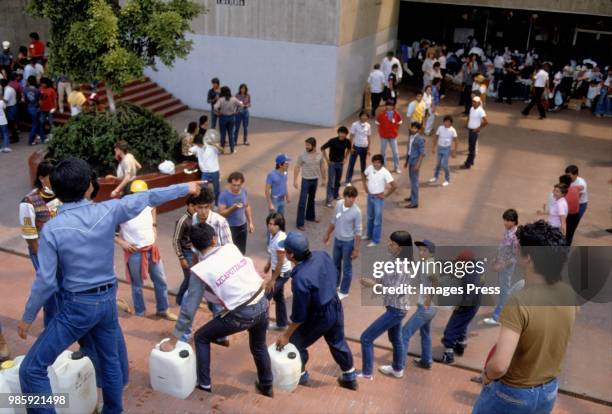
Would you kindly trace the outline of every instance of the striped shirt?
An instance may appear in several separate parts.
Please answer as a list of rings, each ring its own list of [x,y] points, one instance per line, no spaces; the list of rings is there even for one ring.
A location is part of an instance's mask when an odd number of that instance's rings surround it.
[[[186,211],[179,219],[176,223],[173,237],[172,242],[175,253],[180,260],[184,259],[183,252],[185,250],[191,250],[192,246],[189,236],[192,223],[192,219],[191,215]]]
[[[410,284],[411,280],[410,275],[400,272],[394,272],[385,273],[382,279],[382,285],[385,287],[395,287],[397,288]],[[410,306],[409,301],[410,298],[408,294],[384,294],[384,305],[403,310],[408,310]],[[396,260],[394,256],[390,261]]]
[[[311,153],[307,152],[302,153],[298,158],[296,163],[301,169],[302,178],[310,180],[315,179],[321,178],[322,168],[324,164],[324,160],[322,154],[319,152],[312,151]]]
[[[214,211],[210,211],[206,220],[206,223],[210,225],[215,230],[215,234],[217,237],[217,241],[218,247],[229,243],[233,243],[230,227],[226,219],[222,216]],[[193,225],[199,224],[199,219],[197,214],[193,214]]]

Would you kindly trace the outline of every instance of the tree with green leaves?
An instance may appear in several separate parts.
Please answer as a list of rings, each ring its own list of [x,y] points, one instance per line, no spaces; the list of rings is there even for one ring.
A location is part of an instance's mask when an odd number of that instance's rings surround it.
[[[191,31],[190,22],[206,9],[192,0],[68,0],[31,0],[28,6],[29,14],[48,19],[51,25],[49,64],[50,72],[65,74],[75,82],[86,83],[95,80],[105,80],[109,94],[109,106],[114,110],[112,90],[120,91],[126,83],[142,77],[144,69],[148,66],[154,68],[157,60],[170,67],[177,58],[185,58],[191,50],[193,43],[184,36]]]

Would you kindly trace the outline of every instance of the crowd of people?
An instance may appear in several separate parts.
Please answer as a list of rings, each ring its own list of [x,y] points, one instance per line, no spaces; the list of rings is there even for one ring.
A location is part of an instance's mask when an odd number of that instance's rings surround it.
[[[352,262],[360,256],[362,242],[370,249],[383,244],[382,231],[385,200],[398,189],[394,175],[401,174],[398,141],[404,118],[408,126],[406,161],[411,190],[405,208],[419,208],[419,176],[428,136],[434,132],[436,163],[430,183],[438,182],[441,169],[445,172],[444,188],[450,184],[449,158],[456,155],[458,134],[450,115],[435,130],[436,109],[449,86],[445,75],[460,72],[464,86],[461,96],[466,109],[469,149],[462,168],[469,169],[475,164],[479,134],[489,123],[484,105],[492,86],[485,86],[489,77],[497,78],[492,87],[508,91],[507,73],[489,72],[485,52],[474,43],[464,63],[456,62],[440,48],[423,41],[414,57],[421,59],[423,88],[409,104],[405,116],[397,109],[399,84],[407,73],[414,73],[409,59],[402,64],[391,51],[368,77],[371,108],[364,108],[353,125],[337,127],[337,135],[318,146],[316,137],[308,137],[295,161],[287,154],[277,154],[265,180],[267,263],[259,272],[247,254],[247,239],[258,220],[251,209],[245,174],[239,170],[228,173],[226,189],[222,189],[219,157],[227,146],[234,154],[241,128],[247,146],[250,99],[247,85],[242,84],[235,95],[215,77],[206,97],[212,111],[188,125],[181,142],[181,156],[197,161],[202,181],[151,190],[137,175],[140,166],[125,141],[118,141],[114,149],[118,165],[112,201],[94,203],[97,180],[88,164],[73,157],[53,165],[46,161],[39,164],[34,189],[20,203],[20,220],[36,276],[18,332],[24,339],[42,307],[45,328],[27,354],[19,370],[23,392],[51,392],[46,370],[60,352],[76,341],[94,363],[102,390],[105,413],[121,412],[123,387],[127,382],[127,354],[116,311],[117,282],[113,267],[114,244],[122,248],[136,316],[146,315],[142,284],[150,276],[155,291],[156,316],[175,322],[172,340],[162,344],[161,350],[171,351],[178,341],[193,341],[196,351],[199,389],[213,392],[210,370],[211,343],[229,347],[231,335],[246,330],[257,371],[256,391],[271,398],[273,394],[271,365],[266,343],[267,329],[282,331],[276,342],[279,349],[290,343],[298,348],[302,363],[300,385],[308,384],[308,348],[323,336],[341,372],[338,384],[357,391],[359,381],[374,379],[373,342],[387,331],[393,347],[393,364],[377,367],[380,374],[403,378],[410,338],[420,332],[422,355],[413,362],[417,368],[432,369],[431,323],[437,312],[438,298],[433,294],[418,295],[416,311],[404,322],[410,306],[409,294],[384,294],[385,312],[361,334],[362,369],[358,371],[344,333],[343,300],[349,295],[353,276]],[[513,208],[502,213],[504,233],[494,265],[501,291],[496,309],[483,323],[501,326],[501,333],[481,375],[484,386],[473,412],[504,412],[509,402],[499,395],[505,391],[528,404],[532,412],[551,412],[556,397],[557,382],[575,315],[574,306],[554,306],[544,312],[530,306],[529,299],[547,289],[565,293],[560,273],[577,226],[588,206],[587,184],[571,164],[556,184],[545,210],[549,220],[520,225],[518,214]],[[156,205],[187,196],[184,214],[177,220],[172,238],[174,253],[184,273],[176,299],[180,314],[170,313],[166,275],[157,242]],[[479,294],[465,296],[449,318],[442,340],[445,350],[438,362],[450,364],[465,351],[468,326],[481,306]],[[387,253],[392,258],[435,261],[436,244],[429,239],[415,240],[407,230],[396,230],[385,240]],[[318,187],[325,188],[324,206],[334,210],[322,240],[333,252],[311,250],[305,222],[320,223],[315,204]],[[295,231],[287,231],[290,163],[294,162],[293,186],[300,190]],[[204,298],[214,317],[196,330],[192,324]],[[400,287],[410,275],[389,271],[381,282],[386,287]],[[511,282],[519,267],[526,286],[513,295]],[[417,277],[424,286],[439,285],[438,275],[421,273]],[[543,93],[536,74],[535,93],[527,110],[539,104]],[[454,260],[470,262],[477,260],[473,252],[465,249]],[[480,284],[480,274],[472,271],[460,282]],[[285,286],[289,281],[292,293],[291,315],[287,312]],[[268,302],[275,302],[275,323],[268,323]],[[354,181],[357,158],[360,163],[361,192]],[[36,107],[37,116],[46,121],[53,112]],[[356,200],[366,197],[365,221]],[[544,256],[531,246],[554,247]],[[380,152],[374,151],[374,129],[379,135]],[[26,88],[37,89],[35,75],[31,75]],[[391,148],[393,168],[387,168],[387,147]],[[372,278],[360,278],[361,286],[371,287]]]

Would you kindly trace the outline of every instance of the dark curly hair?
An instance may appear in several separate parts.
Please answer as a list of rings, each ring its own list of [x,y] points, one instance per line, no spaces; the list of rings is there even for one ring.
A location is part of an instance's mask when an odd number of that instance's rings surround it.
[[[517,238],[521,247],[521,252],[522,256],[529,255],[534,265],[535,271],[543,276],[548,284],[553,284],[561,280],[561,273],[568,257],[568,250],[567,243],[565,238],[559,229],[553,227],[542,219],[535,222],[519,226],[516,232]]]

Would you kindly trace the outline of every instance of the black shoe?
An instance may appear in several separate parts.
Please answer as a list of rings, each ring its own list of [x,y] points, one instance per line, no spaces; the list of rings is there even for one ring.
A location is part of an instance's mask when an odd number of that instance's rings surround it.
[[[415,367],[428,370],[431,370],[432,366],[432,364],[430,363],[428,363],[419,358],[413,360],[413,363]]]
[[[408,197],[404,199],[404,201],[409,202],[411,201],[411,197]]]
[[[542,120],[546,118],[546,116],[541,116],[537,119]]]
[[[461,343],[457,343],[459,344],[456,344],[453,350],[456,355],[461,357],[462,356],[463,356],[465,348],[467,348],[467,344]]]
[[[469,169],[472,167],[466,164],[464,164],[460,166],[460,169]]]
[[[218,339],[211,341],[214,343],[220,346],[226,347],[230,347],[230,343],[229,339],[225,338],[223,339]]]
[[[451,364],[455,362],[454,359],[454,354],[451,352],[444,352],[441,358],[434,358],[434,361],[445,364]]]
[[[358,383],[356,379],[347,380],[342,378],[342,376],[337,378],[338,383],[341,387],[356,391],[358,388]]]
[[[255,387],[258,392],[263,395],[272,398],[274,397],[273,389],[272,385],[266,386],[265,387],[260,384],[259,381],[255,381]]]
[[[409,209],[414,209],[418,208],[418,205],[415,205],[411,203],[411,204],[406,205],[404,208]]]
[[[211,385],[206,386],[198,383],[196,386],[196,388],[207,392],[212,393],[212,389]]]

